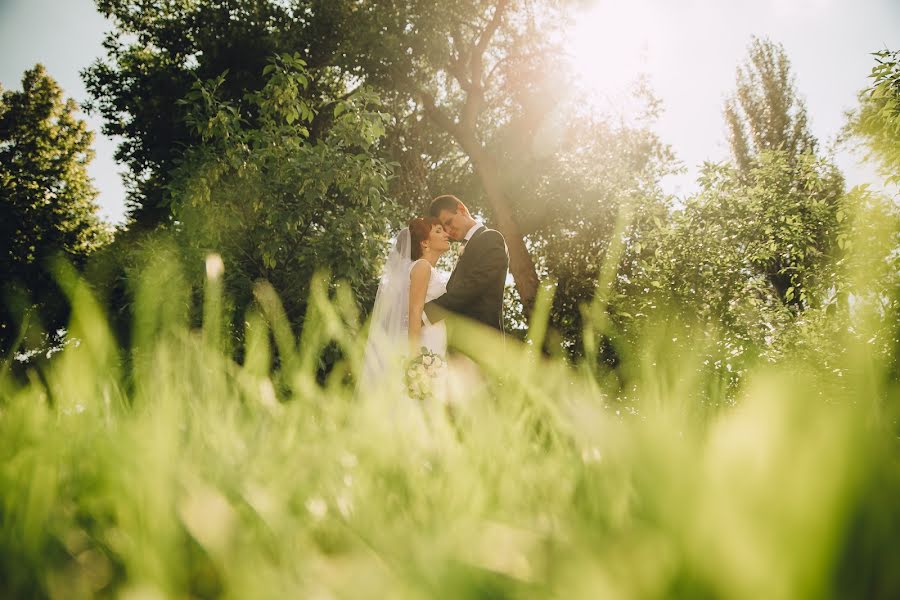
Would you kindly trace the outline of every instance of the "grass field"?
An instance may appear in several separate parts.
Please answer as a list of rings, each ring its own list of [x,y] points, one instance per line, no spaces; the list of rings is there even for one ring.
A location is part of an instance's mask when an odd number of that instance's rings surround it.
[[[70,346],[24,380],[3,369],[0,382],[0,597],[240,598],[900,598],[900,489],[895,412],[900,398],[891,359],[868,349],[866,328],[885,328],[884,315],[857,313],[848,325],[841,370],[817,370],[814,357],[745,364],[738,387],[723,384],[723,374],[701,362],[710,333],[664,320],[627,356],[614,383],[596,370],[539,355],[547,298],[538,306],[529,345],[456,328],[456,347],[471,358],[454,362],[453,420],[439,402],[421,407],[402,400],[400,389],[356,390],[349,375],[358,370],[363,338],[344,294],[329,298],[322,283],[312,289],[312,308],[301,339],[295,341],[270,287],[257,288],[258,310],[247,317],[247,353],[241,365],[231,361],[218,279],[207,282],[202,330],[188,327],[187,294],[174,267],[156,264],[136,293],[133,347],[117,347],[102,309],[76,277],[64,277],[74,306]],[[346,356],[324,383],[316,380],[317,356],[335,342]]]

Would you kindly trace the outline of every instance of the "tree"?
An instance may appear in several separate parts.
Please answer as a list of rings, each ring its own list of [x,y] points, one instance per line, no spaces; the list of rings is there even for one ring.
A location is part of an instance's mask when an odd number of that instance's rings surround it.
[[[379,0],[361,3],[347,0],[299,0],[289,3],[260,0],[235,0],[225,3],[161,3],[150,6],[133,0],[98,0],[98,7],[118,23],[107,39],[109,62],[98,62],[84,73],[94,99],[93,106],[106,116],[108,133],[125,137],[119,154],[131,167],[136,218],[158,223],[162,215],[146,216],[168,203],[164,190],[171,167],[184,147],[196,142],[178,114],[168,109],[188,91],[192,74],[206,80],[229,68],[231,82],[222,94],[235,100],[243,89],[259,89],[257,72],[273,49],[299,50],[314,71],[320,89],[335,96],[350,92],[354,83],[370,84],[381,92],[394,119],[396,149],[408,148],[421,156],[420,148],[410,147],[405,132],[415,129],[422,116],[460,149],[479,180],[493,219],[510,246],[511,268],[524,303],[529,304],[536,290],[537,276],[520,227],[483,131],[486,120],[502,121],[508,105],[500,87],[514,81],[526,65],[546,57],[547,36],[534,35],[540,13],[549,21],[553,6],[525,0],[460,0],[438,3],[423,0],[401,3]],[[314,136],[319,127],[316,122],[310,125]],[[419,212],[425,198],[418,197]],[[227,60],[237,54],[241,60]]]
[[[703,166],[698,194],[685,200],[681,208],[644,231],[637,244],[627,247],[625,262],[633,267],[618,283],[627,304],[619,304],[628,316],[617,320],[631,342],[640,339],[641,328],[668,310],[707,329],[714,344],[710,364],[731,369],[742,356],[759,352],[773,356],[784,350],[783,340],[810,311],[826,311],[846,296],[844,262],[851,243],[851,200],[845,195],[843,177],[829,157],[815,154],[816,140],[808,130],[803,106],[793,85],[790,64],[781,47],[765,41],[752,40],[748,62],[739,70],[737,90],[724,109],[732,147],[732,161]]]
[[[643,243],[655,251],[646,263],[640,286],[668,290],[678,306],[689,307],[701,322],[716,322],[738,333],[748,341],[765,345],[765,338],[789,319],[791,310],[801,310],[824,303],[834,282],[834,267],[840,255],[845,210],[842,210],[843,178],[831,162],[806,153],[794,166],[785,151],[764,151],[754,162],[750,172],[744,176],[733,164],[706,164],[701,177],[702,192],[686,201],[684,208]],[[783,277],[783,284],[773,285],[772,274]],[[804,188],[795,184],[798,179],[804,182]]]
[[[179,110],[166,110],[188,91],[192,77],[211,78],[228,68],[230,74],[219,90],[221,97],[239,101],[243,87],[255,90],[268,48],[301,52],[314,76],[309,93],[333,104],[362,84],[376,88],[391,119],[377,152],[399,165],[389,193],[400,203],[398,218],[423,211],[429,198],[453,191],[504,233],[511,250],[511,268],[520,301],[529,307],[539,277],[550,276],[567,281],[557,299],[573,311],[588,298],[596,270],[570,269],[575,261],[548,268],[548,253],[601,256],[621,204],[643,193],[659,197],[653,179],[671,163],[667,150],[642,126],[615,126],[616,118],[587,110],[554,36],[566,22],[566,4],[535,0],[453,0],[449,2],[374,0],[295,0],[289,3],[266,0],[235,0],[225,3],[144,3],[133,0],[106,1],[97,3],[118,24],[107,41],[109,56],[85,72],[96,106],[127,141],[126,152],[135,157],[132,169],[148,182],[132,196],[143,207],[133,215],[146,220],[148,207],[172,202],[164,192],[171,170],[184,149],[198,143]],[[311,139],[328,128],[332,111],[322,109],[309,125]],[[568,239],[555,230],[581,229],[585,235]],[[228,64],[229,44],[240,49],[241,59]],[[580,331],[574,320],[570,332]]]
[[[657,219],[666,220],[671,202],[660,187],[660,178],[674,167],[671,151],[648,126],[656,114],[652,110],[644,118],[628,123],[583,105],[580,109],[572,108],[562,113],[579,115],[557,132],[565,139],[558,150],[544,146],[534,150],[532,144],[494,152],[501,158],[504,172],[518,174],[510,188],[518,199],[517,214],[528,229],[530,246],[541,276],[556,283],[550,317],[551,335],[557,335],[569,358],[578,359],[584,355],[584,310],[593,300],[600,277],[609,260],[615,260],[620,274],[630,273],[631,265],[610,253],[619,219],[626,218],[625,230],[619,233],[627,246],[640,243],[645,229]],[[617,360],[609,347],[604,345],[604,360],[612,364]]]
[[[845,134],[861,140],[870,158],[877,160],[887,183],[900,184],[900,51],[884,50],[874,53],[876,64],[869,75],[874,85],[859,94],[859,107],[849,114]],[[900,290],[900,208],[896,199],[865,193],[869,202],[867,220],[859,219],[871,230],[854,238],[871,253],[887,247],[887,256],[877,256],[868,264],[855,265],[858,272],[867,273],[873,282],[880,284],[872,295],[884,320],[878,335],[885,339],[893,360],[891,376],[894,382],[900,380]]]
[[[843,193],[843,179],[835,167],[827,165],[815,156],[817,141],[808,128],[805,105],[796,89],[788,58],[780,44],[754,38],[750,45],[746,62],[738,68],[735,94],[726,102],[725,116],[736,174],[747,189],[765,189],[772,195],[767,204],[783,203],[785,207],[774,209],[781,220],[790,214],[800,228],[789,233],[802,233],[802,238],[785,237],[772,241],[773,256],[764,262],[765,276],[785,303],[801,308],[811,300],[805,289],[804,274],[810,272],[817,257],[830,256],[838,244],[837,218],[840,198]],[[813,163],[821,163],[821,168],[808,168]],[[706,182],[723,180],[707,177]],[[771,166],[778,172],[773,176]]]
[[[104,133],[122,138],[115,159],[127,165],[126,184],[131,229],[153,230],[157,225],[171,222],[171,196],[167,193],[172,171],[186,148],[200,141],[189,129],[176,103],[185,97],[196,79],[208,80],[230,69],[230,76],[220,93],[232,100],[240,99],[245,89],[260,89],[262,68],[277,49],[293,47],[295,29],[288,11],[267,0],[186,3],[169,1],[151,4],[126,0],[96,0],[97,9],[116,24],[103,41],[108,57],[97,61],[81,73],[91,98],[85,108],[102,116]]]
[[[900,183],[900,51],[883,50],[873,54],[877,63],[870,74],[873,84],[870,88],[860,93],[860,108],[849,115],[847,133],[861,139],[868,150],[870,157],[879,161],[884,175],[889,183]]]
[[[253,287],[259,279],[270,282],[282,298],[287,315],[298,331],[302,326],[313,274],[327,266],[333,278],[348,283],[363,306],[373,300],[378,269],[387,244],[386,220],[397,208],[385,195],[392,166],[375,155],[375,147],[383,136],[387,115],[380,110],[377,96],[365,88],[335,104],[308,97],[313,83],[300,55],[277,55],[264,70],[265,84],[257,91],[248,91],[240,102],[231,102],[218,94],[226,83],[227,75],[196,84],[184,102],[188,112],[187,123],[204,142],[188,149],[179,167],[172,174],[172,193],[178,233],[192,265],[201,266],[207,252],[222,254],[227,295],[236,304],[235,316],[243,323],[244,310],[253,300]],[[312,139],[308,128],[316,113],[328,109],[333,115],[331,126]]]
[[[751,163],[754,157],[766,150],[782,150],[792,157],[816,150],[816,140],[809,130],[805,104],[797,93],[788,58],[782,45],[763,39],[753,38],[745,63],[737,68],[736,79],[736,90],[726,103],[725,115],[733,161],[740,171],[746,173],[752,168]]]
[[[58,299],[60,295],[48,270],[48,260],[59,255],[78,266],[83,265],[85,258],[111,239],[110,229],[98,217],[97,193],[87,173],[87,166],[93,157],[91,147],[93,135],[76,115],[77,105],[70,99],[64,101],[61,90],[41,64],[24,73],[21,91],[4,91],[0,97],[0,263],[6,300],[23,307],[32,303],[42,308],[43,316],[53,329],[61,325],[64,307]],[[5,348],[10,340],[12,324],[21,315],[8,303],[0,334]]]
[[[449,16],[434,24],[424,10],[414,34],[378,54],[398,53],[376,64],[391,75],[393,95],[406,94],[412,107],[410,117],[402,120],[404,166],[417,167],[417,157],[426,156],[424,170],[418,198],[451,188],[495,218],[510,243],[509,230],[521,237],[524,259],[516,266],[512,243],[510,269],[516,281],[517,293],[527,312],[539,278],[552,278],[557,284],[552,315],[553,327],[572,358],[581,355],[581,305],[590,301],[618,215],[627,205],[643,216],[665,209],[665,200],[657,182],[674,167],[671,152],[649,128],[659,104],[643,85],[638,87],[636,104],[646,109],[638,119],[600,113],[581,90],[553,40],[553,32],[566,23],[563,7],[537,2],[458,2]],[[440,52],[425,54],[420,64],[405,65],[401,51],[423,36]],[[507,210],[511,223],[505,232],[499,217]]]

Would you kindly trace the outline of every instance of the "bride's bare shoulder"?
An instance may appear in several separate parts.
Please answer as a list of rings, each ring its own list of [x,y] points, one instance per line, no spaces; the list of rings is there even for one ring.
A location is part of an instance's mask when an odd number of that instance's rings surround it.
[[[430,278],[431,270],[431,264],[425,259],[420,259],[414,262],[410,270],[410,276],[412,280],[426,280]]]

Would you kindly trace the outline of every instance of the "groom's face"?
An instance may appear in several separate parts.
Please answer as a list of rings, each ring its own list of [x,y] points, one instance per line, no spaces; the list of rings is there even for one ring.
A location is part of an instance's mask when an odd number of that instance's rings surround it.
[[[445,210],[441,210],[438,216],[439,221],[452,240],[459,241],[463,239],[468,230],[468,221],[467,216],[463,210],[459,209],[455,211]]]

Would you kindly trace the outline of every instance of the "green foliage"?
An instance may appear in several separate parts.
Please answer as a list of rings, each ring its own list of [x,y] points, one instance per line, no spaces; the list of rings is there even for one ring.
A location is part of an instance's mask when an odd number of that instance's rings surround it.
[[[333,104],[309,96],[310,76],[298,55],[279,55],[265,68],[266,84],[258,91],[248,92],[239,104],[218,95],[228,75],[195,85],[183,103],[188,109],[187,122],[203,142],[187,150],[173,177],[171,188],[179,238],[188,251],[187,260],[199,269],[209,251],[221,254],[225,267],[224,282],[241,315],[251,299],[256,280],[268,280],[286,300],[285,308],[293,325],[300,327],[313,272],[325,267],[352,288],[363,304],[371,301],[388,234],[385,224],[398,211],[385,194],[392,166],[376,157],[376,146],[384,135],[386,115],[380,110],[377,96],[365,88]],[[334,111],[331,126],[311,140],[309,125],[322,110]]]
[[[451,340],[472,362],[452,363],[454,419],[426,419],[422,405],[402,401],[400,371],[383,390],[356,390],[350,377],[359,371],[364,334],[346,289],[329,298],[327,279],[314,278],[303,333],[298,341],[271,286],[260,285],[244,320],[248,350],[242,365],[231,362],[225,330],[227,299],[214,267],[204,284],[202,328],[193,330],[185,310],[191,289],[165,249],[159,248],[134,286],[138,305],[133,348],[118,348],[88,287],[65,271],[60,282],[75,307],[70,330],[79,339],[23,383],[0,372],[0,591],[3,597],[409,597],[733,597],[738,598],[895,597],[900,591],[895,567],[899,485],[895,426],[900,395],[885,358],[865,343],[872,332],[897,327],[873,305],[860,305],[857,315],[833,315],[848,355],[842,374],[812,372],[817,357],[751,362],[736,398],[723,393],[716,374],[702,368],[709,331],[685,326],[672,341],[678,314],[660,312],[636,351],[622,352],[623,367],[633,374],[629,403],[592,371],[538,353],[552,297],[540,294],[527,345],[452,323]],[[315,367],[323,350],[337,344],[345,358],[321,385]],[[135,357],[130,376],[118,368],[126,351]],[[738,404],[705,411],[701,402],[710,399]],[[878,254],[862,253],[854,259],[872,269]],[[857,280],[860,293],[868,288],[867,268]]]
[[[236,2],[170,2],[150,3],[128,0],[96,0],[97,9],[114,23],[103,44],[108,54],[83,71],[82,75],[91,98],[86,107],[104,117],[104,133],[122,139],[115,158],[129,167],[126,177],[132,227],[149,229],[171,221],[170,198],[166,192],[173,171],[184,150],[199,141],[176,104],[190,92],[194,81],[213,79],[228,70],[229,76],[218,93],[228,100],[239,101],[247,90],[260,90],[265,82],[262,71],[270,57],[279,52],[300,51],[309,56],[306,45],[300,41],[305,27],[280,3],[267,0],[240,0]]]
[[[732,384],[738,383],[747,363],[759,357],[773,361],[799,355],[817,357],[818,369],[839,372],[845,368],[848,334],[843,319],[867,306],[880,312],[887,324],[898,310],[895,291],[900,283],[900,237],[900,209],[888,199],[860,188],[841,195],[841,179],[831,164],[808,155],[792,165],[784,152],[764,152],[748,177],[727,165],[706,165],[703,192],[690,200],[668,222],[660,221],[626,252],[626,262],[634,262],[632,272],[620,273],[613,314],[621,343],[628,346],[646,335],[646,327],[667,311],[677,311],[681,319],[707,330],[713,343],[706,346],[708,365],[722,372]],[[868,333],[870,351],[884,357],[891,356],[897,341],[894,327]],[[808,189],[797,188],[796,180],[808,181]]]
[[[54,330],[64,324],[65,314],[58,289],[48,271],[50,258],[61,256],[77,265],[82,265],[86,257],[111,239],[111,231],[100,219],[96,202],[97,192],[87,173],[87,166],[93,157],[91,146],[93,135],[76,115],[78,108],[73,100],[64,100],[61,89],[40,64],[24,73],[21,91],[2,91],[0,98],[0,272],[3,278],[0,301],[5,308],[0,318],[0,352],[7,353],[17,332],[11,330],[13,322],[21,322],[23,311],[40,308],[46,326]],[[30,335],[32,345],[39,342]]]
[[[850,114],[848,130],[851,134],[860,137],[869,151],[870,157],[879,161],[884,175],[889,183],[900,183],[900,51],[884,50],[874,53],[877,64],[872,70],[870,77],[873,81],[872,87],[860,94],[860,109]]]
[[[562,345],[569,356],[575,359],[584,356],[584,324],[582,312],[586,304],[590,304],[603,269],[608,267],[610,246],[618,242],[617,234],[635,244],[646,237],[646,231],[657,220],[666,220],[670,205],[659,184],[661,177],[674,169],[671,151],[650,129],[652,117],[630,124],[616,122],[615,118],[581,110],[578,117],[555,134],[566,139],[564,147],[557,149],[542,147],[508,154],[510,165],[518,161],[525,167],[518,172],[511,196],[516,197],[515,215],[528,226],[530,247],[541,276],[556,283],[550,320],[553,343]],[[619,216],[626,213],[630,216],[627,228],[616,233]],[[630,264],[615,262],[624,276],[633,268]],[[615,362],[614,353],[607,347],[604,359]]]
[[[734,358],[761,350],[765,353],[780,351],[779,336],[790,328],[791,323],[802,311],[836,302],[836,294],[847,294],[838,275],[843,245],[849,246],[849,208],[842,196],[843,180],[831,164],[808,154],[793,162],[785,151],[763,152],[746,175],[728,165],[706,165],[703,175],[703,192],[692,198],[667,222],[660,221],[640,239],[640,247],[629,250],[636,255],[634,271],[621,281],[627,300],[619,303],[631,316],[644,320],[661,306],[677,307],[688,320],[722,329],[722,350]]]
[[[511,249],[512,272],[527,304],[531,302],[537,278],[523,236],[517,225],[516,196],[502,184],[514,180],[514,173],[500,173],[491,161],[500,130],[515,121],[526,127],[511,127],[525,134],[525,148],[537,143],[545,106],[533,100],[561,82],[552,77],[563,70],[562,56],[552,34],[563,7],[554,2],[462,0],[435,3],[430,0],[395,1],[315,0],[241,0],[225,3],[204,2],[148,4],[134,0],[98,1],[99,8],[116,21],[107,41],[108,57],[84,72],[95,106],[108,120],[109,133],[124,136],[120,157],[128,161],[134,181],[132,193],[137,224],[154,224],[167,219],[164,191],[181,152],[197,142],[196,131],[184,126],[180,111],[165,110],[188,92],[193,76],[207,80],[231,69],[221,88],[221,97],[237,103],[245,90],[261,88],[259,73],[270,54],[300,51],[315,75],[312,93],[335,102],[361,85],[373,86],[384,99],[384,110],[391,115],[385,140],[378,150],[389,160],[401,164],[390,190],[406,216],[423,212],[426,199],[441,193],[455,191],[503,232]],[[332,111],[321,111],[310,125],[311,136],[328,127]],[[530,108],[519,120],[521,103]]]
[[[376,88],[385,99],[385,107],[394,116],[391,160],[410,159],[419,149],[410,147],[411,112],[418,112],[421,89],[435,90],[437,71],[449,56],[449,29],[482,24],[490,3],[473,0],[436,3],[429,0],[402,3],[343,0],[237,0],[229,2],[168,2],[148,4],[139,0],[96,0],[97,8],[114,23],[104,43],[108,55],[82,72],[92,99],[88,106],[103,116],[105,133],[123,138],[116,157],[129,166],[129,192],[135,226],[151,228],[169,220],[167,188],[172,171],[184,150],[199,141],[180,111],[172,108],[187,95],[196,79],[207,80],[229,72],[220,89],[221,98],[239,103],[246,90],[260,90],[266,80],[262,71],[271,55],[298,52],[306,59],[315,76],[309,96],[322,94],[333,99],[350,92],[360,83]],[[407,204],[416,204],[414,211],[422,211],[423,188],[417,188],[402,197]],[[330,110],[318,114],[324,127],[330,120]],[[312,135],[319,126],[313,122]]]
[[[747,61],[737,69],[735,94],[726,103],[725,114],[733,160],[740,171],[745,172],[751,170],[754,157],[765,151],[783,151],[792,157],[815,151],[816,140],[809,131],[805,104],[796,91],[789,61],[782,45],[765,39],[753,38],[749,48]]]
[[[888,203],[861,190],[846,196],[843,177],[829,157],[815,155],[816,141],[808,130],[805,109],[794,86],[789,63],[782,46],[754,38],[746,64],[739,68],[735,94],[726,106],[725,116],[731,136],[732,163],[705,164],[700,179],[701,191],[670,214],[654,213],[626,247],[612,311],[623,344],[633,344],[660,310],[677,310],[687,321],[709,329],[716,343],[710,346],[707,362],[734,384],[745,361],[759,355],[771,359],[802,350],[829,357],[822,363],[834,368],[842,362],[842,349],[829,345],[830,353],[816,345],[836,335],[808,336],[810,330],[825,331],[829,312],[846,309],[848,295],[852,294],[852,270],[847,261],[848,253],[861,235],[851,217],[867,205],[891,217],[888,227],[893,227],[896,213]],[[879,280],[889,288],[893,281],[883,273]],[[894,246],[888,243],[880,259],[886,259]]]
[[[391,2],[237,0],[233,2],[147,3],[131,0],[101,1],[97,5],[117,23],[107,42],[109,55],[85,72],[96,106],[126,141],[121,154],[140,176],[134,197],[148,212],[173,201],[197,270],[210,249],[223,253],[230,296],[246,306],[254,279],[267,277],[283,295],[293,323],[300,321],[312,268],[331,262],[363,300],[371,297],[373,266],[387,224],[421,212],[426,198],[452,190],[494,226],[506,211],[539,275],[556,286],[547,349],[562,348],[574,359],[588,353],[583,335],[596,283],[609,256],[618,216],[629,213],[615,288],[608,303],[621,343],[633,344],[647,314],[662,302],[685,303],[687,312],[736,336],[729,350],[750,344],[770,348],[807,310],[826,310],[847,298],[839,264],[850,240],[839,174],[827,160],[812,153],[816,147],[784,48],[766,40],[753,40],[726,111],[735,164],[708,168],[702,194],[671,216],[671,201],[660,192],[659,179],[672,169],[672,153],[651,131],[648,118],[629,121],[587,110],[549,32],[562,23],[566,4],[472,0]],[[345,199],[327,200],[319,212],[338,231],[360,240],[360,258],[347,255],[352,245],[315,241],[314,197],[331,197],[306,180],[309,172],[323,173],[321,181],[339,190],[345,170],[321,168],[319,153],[287,154],[293,143],[311,149],[339,126],[351,89],[377,88],[387,117],[357,125],[368,153],[398,163],[387,192],[397,205],[356,229],[358,213],[342,213]],[[293,79],[290,65],[265,65],[269,55],[300,50],[307,63],[302,79]],[[520,338],[525,336],[521,290],[508,291],[507,313]],[[600,342],[602,359],[615,364],[618,354],[610,338]],[[281,145],[273,121],[298,138]],[[281,116],[266,125],[260,101]],[[246,94],[266,88],[283,90],[280,97]],[[674,290],[667,300],[649,292],[657,289]],[[366,185],[340,193],[360,198]],[[650,120],[659,103],[648,98]],[[190,93],[191,104],[176,103]],[[212,82],[196,88],[196,79]]]

